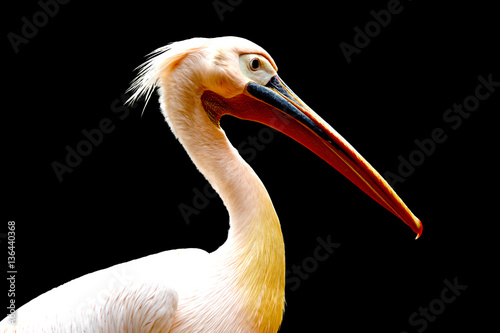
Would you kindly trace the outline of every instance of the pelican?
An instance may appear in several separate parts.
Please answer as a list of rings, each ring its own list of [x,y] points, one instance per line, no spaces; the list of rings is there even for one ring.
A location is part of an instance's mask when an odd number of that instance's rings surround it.
[[[259,178],[231,144],[220,126],[220,117],[227,115],[264,124],[296,140],[331,165],[377,202],[407,224],[420,237],[423,226],[383,178],[351,145],[292,92],[277,74],[277,66],[269,54],[262,48],[246,39],[235,37],[195,38],[173,43],[154,51],[140,69],[137,77],[131,84],[131,103],[143,97],[148,101],[154,91],[158,91],[161,109],[172,132],[184,147],[192,161],[221,197],[230,217],[227,241],[211,254],[199,249],[182,249],[166,251],[96,271],[62,285],[35,298],[4,319],[0,327],[6,332],[277,332],[282,321],[285,296],[285,251],[280,223],[268,193]],[[305,62],[305,66],[314,67],[314,62]]]

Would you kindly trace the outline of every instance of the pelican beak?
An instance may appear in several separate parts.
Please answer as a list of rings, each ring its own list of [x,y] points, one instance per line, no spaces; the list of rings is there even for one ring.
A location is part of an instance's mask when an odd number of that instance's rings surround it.
[[[408,208],[383,177],[338,133],[294,94],[276,74],[265,86],[252,82],[247,83],[243,94],[227,99],[207,90],[202,97],[202,103],[211,120],[218,126],[220,116],[224,114],[230,114],[236,117],[262,123],[283,133],[305,146],[336,169],[377,202],[403,221],[417,234],[417,240],[422,233],[423,228],[421,222]]]

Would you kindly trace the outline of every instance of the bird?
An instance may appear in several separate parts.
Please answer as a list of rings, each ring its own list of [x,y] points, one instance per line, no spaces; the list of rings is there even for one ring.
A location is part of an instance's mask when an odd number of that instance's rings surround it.
[[[285,250],[281,225],[267,190],[255,172],[231,144],[221,126],[220,119],[226,115],[263,124],[292,138],[319,156],[377,202],[407,224],[420,237],[423,229],[421,222],[409,209],[387,182],[349,143],[294,93],[277,74],[278,68],[268,52],[246,38],[228,36],[212,38],[193,38],[168,44],[151,53],[144,64],[137,68],[138,75],[131,83],[129,104],[144,99],[147,104],[154,92],[158,92],[160,108],[171,130],[197,168],[220,196],[229,214],[229,226],[227,240],[211,254],[201,249],[182,249],[168,250],[90,273],[51,290],[30,301],[0,323],[0,331],[9,332],[277,332],[282,322],[285,305]],[[315,67],[311,59],[304,65]]]

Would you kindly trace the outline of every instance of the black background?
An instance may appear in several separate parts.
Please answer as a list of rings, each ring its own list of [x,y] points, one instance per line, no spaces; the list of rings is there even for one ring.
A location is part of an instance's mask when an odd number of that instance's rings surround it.
[[[364,28],[373,18],[369,11],[386,9],[388,1],[291,2],[246,0],[233,2],[232,11],[224,11],[222,21],[211,1],[116,2],[96,3],[72,1],[62,6],[16,54],[6,35],[10,32],[21,34],[23,15],[30,20],[41,7],[36,1],[9,3],[4,13],[5,70],[2,121],[3,142],[4,220],[1,232],[7,232],[7,221],[16,220],[16,303],[18,307],[47,290],[92,271],[169,249],[195,247],[213,251],[226,240],[228,215],[220,199],[210,199],[209,204],[186,222],[179,211],[179,204],[193,205],[193,188],[202,190],[206,183],[169,130],[154,96],[141,118],[142,104],[121,120],[115,109],[146,54],[167,43],[197,36],[210,37],[233,35],[247,38],[267,49],[278,65],[280,76],[299,96],[337,130],[380,172],[397,172],[400,155],[406,158],[417,149],[414,140],[429,139],[434,128],[442,128],[448,137],[395,189],[424,224],[424,234],[417,242],[408,226],[392,216],[320,159],[290,139],[278,133],[249,161],[268,189],[280,217],[286,245],[288,269],[313,255],[318,237],[342,244],[327,260],[322,262],[294,291],[287,285],[287,304],[281,332],[293,332],[304,326],[310,331],[358,332],[379,329],[385,332],[415,332],[424,326],[410,326],[408,316],[440,297],[446,278],[468,288],[421,332],[450,332],[467,327],[479,332],[493,322],[497,274],[493,269],[498,262],[497,161],[499,87],[455,131],[442,118],[446,110],[474,93],[480,75],[500,81],[498,41],[499,25],[497,10],[487,2],[463,2],[401,1],[402,9],[348,64],[339,46],[342,41],[353,45],[354,27]],[[67,145],[74,147],[85,138],[81,131],[95,129],[103,118],[109,118],[115,127],[60,183],[51,165],[55,161],[64,163]],[[262,125],[229,118],[221,123],[235,147],[262,131]]]

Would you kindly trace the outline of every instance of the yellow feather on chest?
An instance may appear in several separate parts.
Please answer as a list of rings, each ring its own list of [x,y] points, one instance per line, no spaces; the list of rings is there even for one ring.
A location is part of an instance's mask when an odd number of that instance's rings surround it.
[[[237,282],[238,288],[242,295],[247,312],[254,326],[255,332],[277,332],[282,321],[284,308],[285,270],[285,253],[282,233],[278,218],[272,206],[260,216],[261,220],[254,224],[246,242],[242,242],[241,254],[244,259],[239,262],[237,269],[239,278]]]

